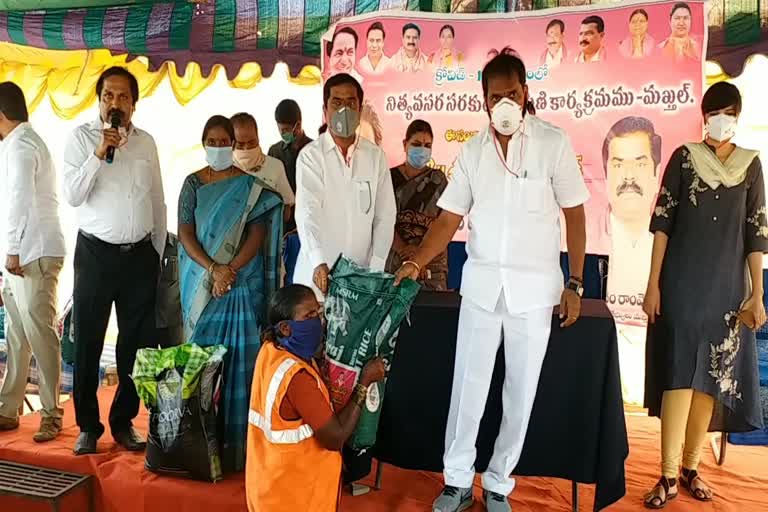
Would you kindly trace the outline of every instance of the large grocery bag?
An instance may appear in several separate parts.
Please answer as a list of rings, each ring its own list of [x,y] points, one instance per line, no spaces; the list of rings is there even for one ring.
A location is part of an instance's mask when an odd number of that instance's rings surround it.
[[[203,347],[193,344],[184,344],[179,346],[163,349],[142,349],[138,351],[133,372],[133,379],[138,393],[150,413],[150,422],[146,453],[145,468],[154,472],[203,480],[216,481],[223,478],[219,451],[217,411],[222,378],[223,358],[227,349],[222,345]]]
[[[383,272],[376,272],[359,266],[342,256],[333,267],[325,304],[325,315],[327,322],[326,351],[331,399],[337,411],[341,409],[348,401],[362,369],[370,359],[380,356],[385,360],[388,369],[391,362],[400,325],[405,318],[421,286],[411,280],[405,280],[398,287],[394,287],[394,276]],[[367,400],[357,427],[347,444],[356,451],[372,447],[375,443],[379,417],[382,408],[385,382],[372,384],[369,388]]]

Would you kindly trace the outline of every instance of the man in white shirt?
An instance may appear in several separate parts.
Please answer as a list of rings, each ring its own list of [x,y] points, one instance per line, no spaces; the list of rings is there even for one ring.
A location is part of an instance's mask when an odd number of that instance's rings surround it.
[[[368,74],[380,74],[386,71],[389,67],[390,59],[385,55],[384,51],[386,34],[382,23],[377,21],[371,24],[367,31],[367,53],[360,61],[358,65],[361,71]]]
[[[576,57],[575,63],[589,63],[602,62],[606,60],[606,50],[603,44],[605,35],[605,24],[603,19],[599,16],[590,16],[582,20],[578,37],[581,51]]]
[[[559,19],[554,19],[547,24],[546,33],[546,38],[547,48],[543,53],[539,61],[539,66],[547,65],[549,69],[554,69],[560,66],[568,57],[567,49],[564,41],[565,23]]]
[[[604,140],[602,153],[606,179],[607,194],[610,207],[609,224],[612,247],[608,278],[608,304],[619,322],[644,326],[646,318],[642,310],[642,304],[650,269],[653,236],[648,229],[659,185],[658,180],[661,169],[661,153],[662,139],[655,131],[653,123],[644,117],[631,116],[621,119],[612,126]]]
[[[157,148],[152,136],[132,125],[131,120],[139,94],[137,79],[123,67],[114,67],[105,71],[97,81],[96,92],[99,99],[99,118],[74,130],[66,144],[64,162],[64,194],[68,203],[77,209],[79,230],[74,261],[75,273],[73,307],[75,344],[74,400],[78,425],[81,431],[74,449],[75,454],[95,453],[97,440],[105,430],[100,421],[97,397],[101,353],[113,303],[116,309],[119,332],[116,349],[119,385],[110,410],[109,423],[113,438],[128,450],[142,451],[146,443],[132,428],[132,419],[138,414],[140,401],[131,378],[137,349],[152,345],[155,337],[155,309],[160,260],[166,243],[167,216]],[[113,125],[119,120],[119,129]]]
[[[31,355],[35,357],[38,372],[40,400],[42,405],[40,430],[32,438],[38,443],[55,439],[61,430],[63,412],[59,405],[59,385],[61,362],[60,343],[55,327],[57,320],[57,285],[65,254],[65,244],[58,213],[58,202],[55,170],[48,148],[28,122],[28,112],[22,90],[13,82],[5,82],[0,85],[0,137],[3,141],[0,151],[0,207],[2,211],[0,222],[4,228],[0,233],[0,255],[5,255],[5,273],[2,290],[3,301],[6,310],[8,359],[6,376],[0,391],[0,430],[11,430],[19,427],[18,412],[24,400]]]
[[[337,74],[324,83],[324,110],[329,129],[315,141],[307,145],[298,156],[297,168],[296,220],[301,247],[293,282],[313,287],[320,301],[327,291],[330,269],[341,254],[360,265],[383,271],[393,241],[396,207],[393,188],[385,154],[379,147],[366,139],[355,135],[363,102],[363,89],[351,75]]]
[[[529,95],[524,64],[516,56],[501,54],[488,63],[482,73],[483,91],[492,122],[462,147],[448,186],[438,204],[443,211],[431,227],[417,253],[398,272],[398,280],[418,277],[420,270],[445,249],[465,216],[468,220],[467,262],[463,270],[462,296],[451,404],[446,433],[444,463],[445,489],[432,508],[437,512],[456,512],[472,506],[476,436],[483,414],[497,352],[503,338],[506,371],[502,397],[504,414],[492,458],[482,481],[488,512],[510,512],[507,498],[516,484],[510,476],[519,461],[551,329],[553,306],[560,305],[561,328],[573,324],[580,314],[585,242],[585,220],[583,204],[589,197],[571,144],[564,131],[524,112]],[[565,216],[571,277],[565,290],[560,264],[560,209]]]
[[[254,117],[247,113],[239,113],[230,118],[235,130],[236,143],[234,153],[234,159],[237,166],[245,172],[259,178],[282,197],[285,206],[284,211],[284,218],[286,222],[291,218],[292,209],[295,204],[295,196],[287,177],[285,169],[282,162],[276,158],[264,154],[260,146],[257,123]]]

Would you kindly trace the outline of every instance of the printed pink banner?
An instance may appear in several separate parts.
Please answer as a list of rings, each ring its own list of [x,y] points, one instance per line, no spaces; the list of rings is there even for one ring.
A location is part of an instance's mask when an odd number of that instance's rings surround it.
[[[416,118],[430,122],[435,134],[432,165],[445,171],[449,177],[461,144],[489,122],[481,88],[481,69],[497,52],[516,52],[527,65],[527,81],[537,116],[567,130],[576,150],[591,197],[587,205],[587,252],[593,254],[615,254],[610,238],[620,223],[622,244],[646,247],[640,240],[645,234],[665,162],[678,145],[702,137],[702,122],[699,109],[704,73],[703,56],[707,38],[703,1],[683,3],[648,1],[495,15],[444,15],[409,13],[380,13],[343,19],[325,37],[322,65],[325,77],[344,71],[361,80],[366,95],[360,133],[383,147],[393,167],[405,161],[403,141],[407,125]]]

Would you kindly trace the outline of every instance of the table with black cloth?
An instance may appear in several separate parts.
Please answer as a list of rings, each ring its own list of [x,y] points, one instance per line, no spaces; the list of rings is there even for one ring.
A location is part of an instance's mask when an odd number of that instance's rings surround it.
[[[617,340],[615,324],[604,302],[584,299],[581,318],[571,328],[561,329],[558,317],[553,316],[553,326],[521,459],[514,475],[563,478],[573,482],[574,511],[578,505],[577,483],[596,484],[594,511],[601,510],[622,498],[625,493],[624,461],[629,453],[621,390]],[[443,470],[444,439],[450,402],[460,301],[458,293],[422,292],[411,309],[410,322],[402,325],[388,382],[374,453],[379,462],[406,469],[439,472]],[[503,343],[498,355],[484,415],[478,435],[476,469],[480,473],[487,468],[498,432],[502,414],[501,392],[504,374]]]

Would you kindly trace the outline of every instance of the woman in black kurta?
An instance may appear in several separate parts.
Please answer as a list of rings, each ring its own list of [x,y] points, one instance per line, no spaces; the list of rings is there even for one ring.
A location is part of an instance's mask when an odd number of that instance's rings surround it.
[[[648,508],[661,508],[678,493],[677,480],[683,446],[680,483],[698,501],[712,500],[712,492],[696,471],[707,431],[740,432],[753,430],[762,426],[755,334],[753,330],[764,323],[762,268],[762,254],[768,251],[768,231],[763,174],[757,153],[739,148],[729,142],[741,107],[741,98],[735,86],[720,82],[709,89],[701,104],[709,135],[703,143],[687,144],[675,151],[667,167],[650,225],[654,238],[652,266],[644,308],[649,317],[646,351],[645,404],[651,415],[662,417],[662,478],[644,500]]]

